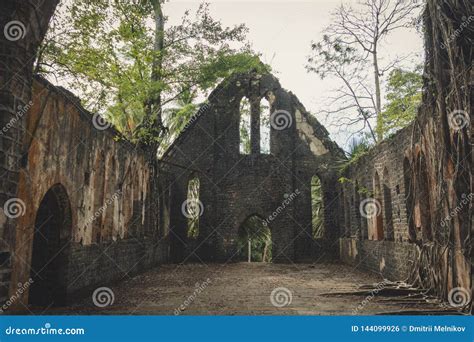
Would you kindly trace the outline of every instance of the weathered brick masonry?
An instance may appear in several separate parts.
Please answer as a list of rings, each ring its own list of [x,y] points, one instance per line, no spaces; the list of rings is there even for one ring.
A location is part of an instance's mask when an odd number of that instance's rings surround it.
[[[93,116],[81,107],[77,98],[62,88],[56,88],[42,78],[34,82],[32,104],[28,117],[25,144],[28,148],[28,160],[20,175],[18,197],[24,203],[25,213],[18,220],[12,280],[13,284],[24,283],[41,273],[42,291],[45,283],[53,287],[54,292],[67,296],[77,290],[120,279],[167,260],[167,233],[159,229],[159,203],[158,178],[154,166],[147,161],[145,153],[127,141],[117,141],[118,134],[97,116]],[[40,249],[46,249],[49,258],[58,253],[53,263],[41,265],[42,256]],[[43,225],[42,212],[60,222],[52,222],[46,217]],[[48,244],[41,244],[41,233],[48,238]],[[49,272],[59,274],[48,283]],[[34,282],[31,291],[36,291]],[[15,292],[15,285],[10,291]]]
[[[235,75],[218,86],[209,97],[209,101],[191,120],[191,124],[170,148],[163,160],[185,167],[169,167],[168,169],[174,176],[172,199],[173,254],[176,262],[192,258],[227,261],[235,257],[238,228],[251,214],[266,219],[278,212],[268,225],[271,229],[274,261],[283,262],[306,259],[329,253],[337,258],[336,240],[339,234],[338,221],[334,219],[338,210],[336,172],[334,168],[338,160],[345,158],[343,152],[329,139],[327,131],[305,109],[295,96],[281,87],[277,79],[270,74],[260,75],[254,72]],[[247,155],[239,153],[239,141],[240,103],[245,96],[252,104],[252,130],[258,131],[260,116],[267,115],[272,124],[270,132],[270,154],[262,154],[258,149],[259,143],[253,134],[251,138],[252,152]],[[186,235],[186,218],[180,211],[187,196],[188,182],[193,176],[200,179],[200,199],[204,205],[199,235],[195,240]],[[321,179],[326,213],[326,234],[323,240],[316,242],[312,239],[310,183],[315,174]],[[271,105],[268,113],[259,113],[259,103],[265,97]],[[293,194],[292,201],[281,211],[282,203]]]

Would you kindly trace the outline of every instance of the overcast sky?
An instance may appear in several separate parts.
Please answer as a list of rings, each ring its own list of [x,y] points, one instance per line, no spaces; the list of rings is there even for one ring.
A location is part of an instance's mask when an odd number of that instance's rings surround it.
[[[244,23],[249,28],[248,39],[256,52],[261,52],[263,62],[270,64],[283,87],[293,92],[305,106],[313,114],[323,123],[330,132],[331,136],[341,147],[346,145],[348,132],[339,132],[340,128],[330,126],[325,117],[320,111],[331,90],[338,85],[337,81],[328,79],[322,80],[315,74],[308,74],[305,68],[306,59],[310,52],[310,44],[312,40],[319,41],[322,37],[322,30],[330,24],[330,13],[340,4],[342,0],[261,0],[257,1],[245,0],[210,0],[210,10],[214,19],[220,19],[224,25],[229,26]],[[414,30],[401,30],[389,36],[382,49],[382,57],[388,61],[396,55],[405,55],[409,54],[418,55],[418,61],[421,61],[422,51],[422,37]],[[200,0],[172,0],[165,4],[164,10],[170,21],[169,24],[177,23],[186,9],[195,10],[199,6]],[[345,2],[356,4],[356,0],[350,0]]]

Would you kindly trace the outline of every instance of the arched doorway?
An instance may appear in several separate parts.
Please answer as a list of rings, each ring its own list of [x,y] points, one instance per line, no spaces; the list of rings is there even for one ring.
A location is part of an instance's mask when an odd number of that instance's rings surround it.
[[[371,237],[372,240],[384,240],[383,213],[382,194],[380,178],[378,172],[375,172],[374,181],[374,195],[375,205],[376,209],[374,213],[374,217],[371,218],[373,226]]]
[[[70,203],[65,188],[59,184],[55,184],[44,196],[40,204],[36,215],[30,275],[32,282],[29,293],[29,303],[33,306],[43,307],[50,306],[56,306],[65,304],[66,298],[66,276],[68,249],[72,225]]]
[[[270,262],[272,259],[272,247],[271,232],[268,226],[260,216],[256,215],[251,215],[240,225],[238,233],[238,257],[240,261],[255,262]]]

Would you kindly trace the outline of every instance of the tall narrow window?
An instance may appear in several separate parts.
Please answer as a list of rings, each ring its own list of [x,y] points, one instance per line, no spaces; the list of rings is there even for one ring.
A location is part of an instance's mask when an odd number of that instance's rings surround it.
[[[190,238],[197,238],[199,235],[199,219],[202,213],[203,209],[202,204],[199,199],[200,183],[199,179],[197,177],[193,177],[188,184],[188,191],[186,204],[186,208],[188,223],[188,227],[187,236]]]
[[[383,174],[383,200],[384,214],[386,227],[387,237],[386,235],[387,240],[394,240],[393,214],[392,204],[392,200],[390,184],[389,175],[387,168],[385,168]]]
[[[239,150],[240,154],[250,154],[251,152],[251,108],[249,100],[245,97],[243,97],[240,104],[240,114],[239,137],[240,135]]]
[[[268,101],[264,97],[260,103],[260,153],[265,154],[270,154],[270,105]]]
[[[414,203],[414,187],[413,183],[412,170],[408,158],[405,158],[403,164],[404,184],[404,188],[406,208],[406,216],[408,225],[409,241],[414,242],[417,238],[417,232],[415,228],[414,218],[414,214],[413,212],[415,204]]]
[[[417,159],[417,168],[416,189],[415,214],[415,225],[421,232],[422,237],[423,241],[432,241],[432,235],[430,211],[430,196],[426,162],[424,156],[420,153]]]
[[[371,223],[372,229],[369,238],[373,240],[383,240],[384,238],[383,218],[382,213],[383,212],[381,184],[380,183],[380,177],[376,171],[374,178],[374,208],[371,219]]]
[[[362,223],[360,209],[360,193],[359,184],[357,180],[355,182],[354,192],[354,196],[355,202],[353,206],[355,215],[355,225],[357,229],[357,236],[360,240],[365,238],[363,229],[362,228]]]
[[[319,239],[324,237],[324,214],[323,195],[321,186],[321,182],[318,176],[313,176],[311,180],[311,195],[312,217],[312,230],[314,239]]]

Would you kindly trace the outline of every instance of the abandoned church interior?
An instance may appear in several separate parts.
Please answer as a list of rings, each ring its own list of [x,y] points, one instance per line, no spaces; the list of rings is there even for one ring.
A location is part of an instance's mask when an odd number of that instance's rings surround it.
[[[472,286],[472,121],[460,128],[453,127],[451,113],[461,110],[472,118],[472,40],[446,42],[450,32],[456,28],[456,11],[463,11],[458,1],[449,1],[450,6],[437,6],[435,1],[428,0],[424,16],[426,53],[423,98],[415,121],[370,149],[368,153],[350,164],[342,149],[331,139],[327,130],[273,74],[250,70],[233,74],[215,88],[169,147],[158,157],[142,146],[123,139],[115,128],[99,116],[84,109],[74,90],[56,86],[32,72],[31,59],[44,35],[56,1],[43,1],[40,20],[31,20],[33,34],[20,41],[0,40],[0,127],[9,124],[16,116],[18,105],[28,112],[0,137],[0,224],[1,242],[0,296],[3,305],[9,300],[8,310],[27,314],[38,308],[48,308],[49,312],[81,312],[79,307],[87,306],[95,289],[138,279],[154,269],[156,276],[182,266],[186,273],[198,272],[206,265],[228,271],[227,267],[261,267],[245,263],[251,256],[251,244],[245,226],[251,221],[263,228],[268,236],[260,262],[271,261],[274,271],[255,268],[255,274],[269,272],[269,280],[279,275],[298,278],[299,287],[312,283],[311,272],[323,272],[327,263],[327,278],[351,271],[370,274],[370,278],[427,293],[441,303],[446,301],[451,290],[459,287],[470,294]],[[314,231],[312,208],[312,188],[316,181],[321,188],[323,219],[319,232]],[[24,20],[34,16],[34,9],[9,0],[1,4],[3,21],[12,13]],[[244,152],[240,145],[241,113],[244,109],[250,113],[250,143]],[[382,306],[371,313],[419,310],[444,312],[430,307],[408,305],[401,307]],[[171,279],[164,275],[158,284],[165,293]],[[468,304],[447,312],[464,314],[472,309]],[[209,276],[209,291],[222,280]],[[354,289],[365,282],[354,275]],[[206,281],[207,277],[189,280],[191,285]],[[438,41],[445,41],[449,49],[441,49]],[[118,291],[113,305],[121,305]],[[331,296],[321,301],[330,306]],[[271,280],[272,287],[285,286]],[[338,313],[351,313],[349,306]],[[159,313],[174,314],[172,309]],[[322,291],[330,294],[333,288]]]

